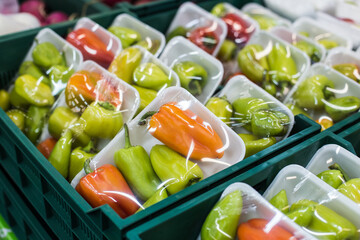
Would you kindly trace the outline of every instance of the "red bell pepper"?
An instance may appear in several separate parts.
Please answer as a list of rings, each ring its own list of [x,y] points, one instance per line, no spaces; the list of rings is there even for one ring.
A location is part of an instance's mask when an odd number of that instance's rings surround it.
[[[65,89],[65,99],[68,106],[75,112],[83,112],[88,105],[92,102],[96,100],[107,102],[109,102],[115,106],[118,111],[120,107],[122,102],[120,91],[116,85],[110,81],[105,79],[102,75],[95,72],[91,72],[83,70],[72,75],[69,80]]]
[[[197,28],[190,32],[188,38],[189,40],[202,49],[208,53],[211,54],[213,53],[215,49],[219,42],[219,39],[217,35],[214,30],[214,26],[209,26],[211,27],[203,27]]]
[[[281,227],[274,225],[276,226],[271,226],[271,229],[267,229],[267,225],[269,224],[269,221],[264,219],[253,219],[241,224],[240,225],[237,232],[239,240],[265,240],[263,239],[272,240],[298,240],[291,233]]]
[[[37,145],[37,149],[43,154],[46,159],[48,159],[51,153],[57,142],[58,141],[54,138],[50,137]]]
[[[250,36],[251,31],[254,31],[250,28],[248,28],[247,24],[242,18],[237,15],[233,13],[229,13],[222,17],[222,20],[226,23],[228,31],[227,32],[227,38],[231,40],[235,41],[236,44],[245,44],[248,40]]]
[[[75,30],[68,34],[66,40],[71,44],[80,50],[85,60],[92,60],[107,69],[113,60],[114,59],[114,55],[111,51],[107,49],[107,47],[103,41],[93,32],[88,29],[84,28],[80,28]]]
[[[106,164],[101,167],[83,177],[75,189],[93,208],[108,204],[120,217],[125,218],[135,213],[139,208],[140,203],[138,203],[134,195],[131,190],[126,181],[118,169],[114,166],[110,164]],[[89,160],[86,161],[85,166],[89,163]],[[85,169],[89,169],[86,166]]]

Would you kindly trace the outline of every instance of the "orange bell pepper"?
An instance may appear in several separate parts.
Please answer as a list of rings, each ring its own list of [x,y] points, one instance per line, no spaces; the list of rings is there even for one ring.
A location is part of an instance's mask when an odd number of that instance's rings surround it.
[[[107,49],[107,47],[103,41],[93,32],[88,29],[84,28],[80,28],[75,30],[68,34],[66,40],[71,44],[80,50],[85,60],[92,60],[107,69],[113,60],[114,59],[114,55],[111,51]]]
[[[131,190],[126,181],[118,169],[114,166],[110,164],[106,164],[101,167],[83,177],[75,189],[93,208],[108,204],[120,217],[125,218],[135,213],[139,208],[140,203],[138,203],[134,195]],[[89,163],[88,160],[85,165]]]
[[[72,75],[69,80],[65,89],[65,99],[67,104],[73,111],[77,112],[81,111],[82,113],[88,105],[89,106],[92,102],[96,100],[100,101],[109,102],[116,107],[118,111],[122,102],[121,96],[118,87],[109,81],[105,79],[102,75],[98,73],[81,70]]]
[[[221,158],[224,154],[223,144],[221,139],[209,124],[205,123],[202,119],[189,110],[183,111],[172,103],[168,103],[163,105],[157,113],[151,112],[142,116],[146,119],[149,115],[153,114],[149,122],[149,132],[156,138],[175,151],[185,156],[191,155],[189,157],[195,160],[200,160],[204,158]],[[139,124],[143,124],[142,120]]]
[[[270,240],[298,240],[291,233],[281,227],[277,226],[271,226],[270,232],[266,230],[266,228],[269,223],[269,221],[264,219],[252,219],[242,224],[240,224],[240,225],[237,232],[239,240],[265,240],[263,239]]]

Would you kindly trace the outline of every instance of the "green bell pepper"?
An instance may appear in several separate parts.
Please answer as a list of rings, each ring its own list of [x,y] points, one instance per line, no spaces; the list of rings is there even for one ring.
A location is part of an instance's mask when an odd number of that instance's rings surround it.
[[[135,44],[141,40],[141,34],[136,31],[130,28],[123,27],[117,26],[112,26],[107,30],[112,33],[116,36],[116,37],[120,39],[122,46],[123,50],[124,49],[134,44]]]
[[[0,90],[0,107],[1,109],[2,107],[3,111],[7,111],[10,105],[10,95],[7,91],[3,90]]]
[[[137,212],[139,212],[161,201],[168,197],[168,196],[167,192],[165,188],[161,187],[160,189],[156,191],[154,195],[153,195],[141,206]]]
[[[39,81],[30,75],[22,75],[16,79],[13,91],[15,94],[12,99],[17,102],[13,105],[29,105],[29,104],[41,107],[49,106],[53,105],[54,101],[54,97],[52,95],[51,90],[49,86]],[[11,95],[10,97],[10,101],[12,100]]]
[[[75,123],[78,120],[78,116],[74,113],[67,107],[63,107],[61,106],[56,108],[50,116],[48,122],[48,128],[49,132],[54,138],[59,139],[61,136],[64,130],[65,130]]]
[[[250,134],[237,134],[241,137],[245,144],[246,150],[245,158],[246,158],[259,152],[271,146],[276,143],[276,139],[274,137],[264,138],[260,138],[260,140],[257,136]]]
[[[16,109],[13,109],[6,112],[6,113],[18,128],[22,131],[24,130],[26,115],[25,113],[20,110]]]
[[[141,146],[132,146],[130,140],[129,131],[127,125],[128,124],[124,124],[125,134],[125,147],[115,152],[114,157],[115,163],[136,195],[140,197],[144,201],[146,201],[156,193],[157,188],[160,184],[160,181],[153,169],[151,163],[150,159],[145,149]]]
[[[164,145],[154,145],[150,152],[150,157],[151,163],[155,172],[162,182],[164,182],[166,189],[170,194],[174,194],[185,188],[194,184],[198,182],[203,179],[203,173],[200,167],[189,160],[186,159],[179,154],[168,147]]]
[[[344,75],[357,82],[360,82],[360,76],[358,67],[356,64],[348,63],[344,63],[342,64],[338,64],[333,66],[333,68]]]
[[[347,96],[343,97],[330,100],[326,103],[325,104],[325,110],[329,115],[332,119],[333,121],[337,122],[342,120],[350,115],[355,112],[359,110],[360,106],[360,99],[356,97],[352,96]]]
[[[123,119],[122,115],[120,111],[116,111],[115,107],[111,103],[105,102],[92,102],[85,110],[81,116],[80,122],[84,127],[84,131],[88,136],[98,138],[111,139],[122,129],[123,125]]]
[[[70,183],[76,175],[84,168],[84,164],[87,159],[95,157],[97,152],[94,147],[94,144],[91,140],[88,145],[84,148],[80,147],[75,148],[71,153],[70,157],[69,174],[68,179]]]
[[[39,107],[32,105],[29,108],[27,113],[27,117],[25,121],[25,132],[26,136],[30,139],[30,141],[36,145],[37,141],[41,134],[44,126],[47,115],[50,109],[47,107]]]
[[[160,46],[160,40],[156,39],[151,39],[148,37],[147,37],[143,40],[142,40],[135,44],[135,45],[143,47],[145,49],[151,53],[154,54],[156,53]]]
[[[226,96],[222,96],[224,97],[213,97],[209,99],[205,106],[207,108],[216,116],[222,121],[228,125],[231,125],[231,119],[233,112],[233,108],[231,104],[227,99]]]
[[[145,88],[140,87],[135,85],[131,85],[139,92],[140,98],[140,105],[137,111],[136,115],[139,113],[148,105],[156,98],[157,94],[157,92],[153,90]]]
[[[141,87],[152,89],[158,91],[162,88],[171,86],[172,81],[159,66],[153,63],[147,62],[149,63],[144,63],[139,66],[134,70],[133,79],[135,83],[136,84]]]
[[[31,61],[26,61],[22,63],[19,70],[19,75],[23,75],[27,74],[32,76],[36,79],[49,86],[50,86],[50,82],[47,76],[41,71],[39,67],[38,67]]]
[[[65,132],[60,138],[57,142],[55,146],[48,159],[51,164],[55,167],[64,178],[67,178],[69,173],[70,158],[71,154],[72,140],[72,132],[70,131],[65,131]]]
[[[333,48],[338,47],[339,45],[336,41],[332,40],[324,39],[320,39],[322,40],[318,40],[318,43],[322,45],[328,50],[332,49]]]
[[[174,72],[178,75],[180,80],[181,86],[187,90],[193,95],[200,95],[207,82],[208,78],[208,75],[206,70],[205,70],[203,66],[194,62],[188,61],[183,61],[185,62],[180,62],[174,65],[173,68]]]
[[[188,29],[186,29],[186,28],[182,26],[179,26],[177,27],[166,36],[166,41],[168,42],[173,38],[177,36],[182,36],[186,38],[187,37]]]
[[[202,227],[201,232],[201,239],[204,240],[213,240],[211,239],[222,240],[235,239],[235,235],[242,210],[243,205],[241,191],[237,190],[231,193],[230,193],[217,202],[213,208],[208,215]]]
[[[248,97],[246,98],[239,98],[235,100],[232,104],[234,112],[233,111],[233,116],[236,121],[240,123],[250,123],[253,116],[255,112],[262,110],[266,110],[270,108],[269,107],[267,103],[263,100],[258,98]]]
[[[236,45],[233,41],[227,39],[226,38],[220,48],[219,52],[217,56],[221,61],[226,62],[232,60],[236,55],[237,46]]]
[[[63,57],[56,47],[51,43],[49,42],[42,42],[44,43],[37,44],[32,53],[33,60],[36,65],[45,69],[47,69],[46,70],[55,65],[59,65],[63,63]]]
[[[313,45],[305,41],[301,40],[296,42],[292,45],[304,52],[310,57],[311,61],[311,62],[315,63],[320,61],[320,53],[318,49]]]
[[[54,65],[49,69],[50,85],[52,90],[52,94],[55,95],[59,94],[66,86],[68,81],[73,74],[74,72],[74,70],[62,65]]]

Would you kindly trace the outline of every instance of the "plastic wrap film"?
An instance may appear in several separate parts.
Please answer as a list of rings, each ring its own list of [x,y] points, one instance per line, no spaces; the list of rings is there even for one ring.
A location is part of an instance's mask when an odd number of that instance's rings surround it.
[[[138,93],[135,89],[104,69],[93,61],[85,61],[79,68],[70,78],[65,89],[60,97],[49,113],[49,118],[42,132],[41,141],[44,142],[54,139],[56,143],[51,152],[47,158],[52,165],[67,179],[71,181],[80,170],[83,169],[84,163],[87,158],[92,158],[123,128],[123,124],[129,122],[135,114],[140,103],[140,98]]]
[[[257,31],[250,39],[245,47],[238,53],[237,58],[238,66],[240,73],[244,75],[249,79],[266,90],[269,93],[281,101],[283,101],[285,97],[301,76],[306,72],[310,65],[310,59],[306,54],[297,48],[275,36],[265,31]]]
[[[306,17],[301,17],[294,22],[291,28],[297,33],[312,39],[324,46],[326,50],[329,50],[341,46],[351,50],[352,47],[352,41],[345,36],[341,34],[336,32],[335,29],[331,30],[329,24]]]
[[[144,209],[184,189],[242,160],[245,154],[245,144],[234,132],[218,119],[187,91],[178,87],[170,87],[159,94],[157,98],[129,123],[126,129],[122,131],[89,163],[94,172],[86,175],[84,170],[75,177],[71,184],[94,208],[108,202],[116,211],[118,207],[129,210],[131,214],[123,214],[117,211],[122,218]],[[117,175],[124,176],[119,178],[126,191],[111,184],[114,180],[99,175],[105,174],[102,169],[110,166],[117,171]],[[103,201],[98,200],[105,198],[109,200]]]
[[[326,12],[330,14],[333,14],[337,4],[337,0],[319,0],[315,1],[309,0],[301,1],[301,2],[294,0],[264,0],[266,6],[275,12],[283,16],[292,20],[295,20],[300,17],[305,16],[314,17],[317,11]]]
[[[358,83],[335,70],[321,63],[318,63],[311,66],[308,72],[301,77],[284,101],[285,104],[292,110],[295,115],[301,113],[308,116],[319,123],[324,130],[330,127],[334,124],[344,119],[354,113],[359,111],[360,105],[360,86]]]
[[[218,95],[209,99],[205,106],[221,120],[234,130],[245,142],[246,150],[246,158],[284,139],[289,135],[294,124],[294,117],[291,111],[284,105],[264,90],[243,76],[234,76],[221,91]]]
[[[341,19],[345,20],[356,25],[359,25],[360,21],[360,17],[358,13],[360,9],[360,2],[357,0],[339,0],[341,1],[337,1],[337,4],[334,15],[338,18]]]
[[[35,145],[38,143],[44,124],[48,116],[49,110],[65,87],[70,76],[79,66],[82,62],[82,57],[81,53],[50,29],[45,28],[37,34],[31,47],[19,68],[18,72],[7,91],[1,90],[1,107],[20,129],[29,139]]]
[[[67,41],[74,46],[79,49],[83,56],[84,60],[91,60],[95,62],[104,68],[108,68],[110,64],[119,53],[121,52],[122,48],[121,41],[114,35],[102,27],[98,24],[88,18],[84,17],[77,21],[74,30],[69,33],[66,38]]]
[[[345,76],[354,81],[358,83],[360,83],[360,74],[359,70],[360,64],[360,55],[357,53],[342,47],[340,47],[329,51],[329,52],[324,62],[325,64],[341,73]]]
[[[360,219],[360,210],[356,204],[321,180],[316,176],[301,166],[295,165],[289,165],[281,170],[263,195],[271,204],[283,212],[289,218],[300,226],[306,231],[318,239],[359,239]]]
[[[227,28],[225,23],[219,19],[195,4],[190,2],[186,2],[180,6],[180,7],[168,29],[166,35],[167,41],[176,36],[182,36],[187,38],[196,45],[208,53],[212,55],[216,56],[219,51],[222,44],[227,34]]]
[[[340,18],[321,12],[317,12],[316,15],[316,20],[321,23],[322,23],[330,30],[339,34],[347,39],[350,39],[353,45],[353,47],[358,47],[360,44],[360,29],[358,24],[352,20]]]
[[[270,33],[287,42],[291,44],[299,49],[308,55],[310,59],[312,64],[318,62],[322,61],[324,60],[326,55],[326,51],[325,47],[312,39],[311,39],[300,34],[295,33],[295,32],[288,28],[279,26],[280,27],[275,27],[270,30]]]
[[[202,226],[201,233],[197,240],[202,240],[215,239],[219,240],[226,239],[237,239],[241,240],[254,239],[287,239],[292,240],[299,239],[316,239],[306,232],[299,226],[293,222],[261,196],[257,191],[250,186],[244,183],[234,183],[227,187],[222,194],[219,200],[209,213]]]
[[[224,80],[225,82],[234,74],[238,71],[237,61],[236,59],[238,51],[242,49],[254,33],[260,29],[257,22],[230,4],[228,3],[219,3],[212,8],[211,13],[216,16],[222,20],[226,23],[227,31],[227,35],[225,40],[221,46],[217,57],[223,64],[224,68]]]
[[[357,156],[345,149],[337,145],[333,144],[329,144],[324,146],[318,150],[309,163],[306,168],[307,169],[321,179],[359,205],[360,203],[360,176],[359,172],[360,166],[360,160]]]
[[[178,75],[171,69],[153,55],[140,46],[133,46],[125,49],[117,56],[111,64],[108,70],[116,75],[122,80],[133,86],[139,93],[141,101],[140,106],[136,114],[142,111],[149,103],[155,99],[159,92],[170,86],[180,86],[180,81]]]
[[[117,16],[111,25],[108,29],[109,31],[119,38],[122,44],[122,48],[124,49],[131,46],[138,45],[143,47],[153,54],[157,57],[162,51],[165,45],[165,37],[162,33],[146,24],[142,22],[128,14],[124,13]]]
[[[178,36],[169,41],[160,58],[165,64],[174,70],[179,77],[181,86],[187,90],[197,98],[200,102],[205,103],[213,94],[219,85],[223,77],[223,73],[224,71],[221,62],[198,47],[183,37]]]
[[[286,19],[281,17],[275,13],[259,4],[255,3],[247,3],[249,4],[245,4],[241,10],[246,14],[247,14],[252,18],[257,21],[261,30],[265,30],[266,31],[271,29],[272,27],[277,26],[281,26],[290,27],[291,23],[290,21]]]

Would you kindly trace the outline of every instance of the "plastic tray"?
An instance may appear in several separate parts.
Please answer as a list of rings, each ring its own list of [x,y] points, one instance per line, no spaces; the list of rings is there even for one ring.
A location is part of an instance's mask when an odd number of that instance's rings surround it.
[[[315,38],[319,36],[323,38],[324,36],[327,39],[335,41],[341,46],[346,47],[346,48],[351,50],[353,45],[351,41],[344,36],[338,33],[331,31],[330,28],[329,24],[326,24],[322,22],[319,22],[315,20],[308,17],[302,17],[298,19],[293,23],[292,28],[295,32],[299,33],[300,32],[306,32],[308,33],[310,38]]]
[[[326,51],[324,47],[320,44],[319,44],[315,41],[309,38],[303,36],[294,32],[290,29],[285,27],[279,26],[275,27],[270,30],[270,33],[291,44],[293,44],[294,41],[304,41],[315,46],[319,52],[320,56],[320,61],[324,60],[324,59],[326,55]]]
[[[226,179],[228,180],[215,188],[211,185],[207,187],[207,191],[202,194],[167,212],[162,215],[152,219],[146,223],[139,226],[130,231],[126,235],[127,239],[136,240],[151,240],[155,239],[160,240],[166,240],[170,239],[175,240],[190,239],[188,240],[196,239],[201,229],[203,223],[206,217],[221,195],[224,190],[231,184],[237,182],[244,182],[254,187],[259,193],[263,193],[280,170],[287,165],[296,163],[305,167],[316,151],[324,145],[331,143],[340,145],[352,152],[354,151],[350,143],[330,132],[324,132],[303,142],[283,153],[275,156],[246,172],[232,175]]]
[[[210,186],[214,187],[235,175],[242,173],[302,142],[320,131],[320,126],[304,116],[297,116],[291,133],[287,140],[278,143],[217,174],[212,176],[185,190],[177,196],[170,197],[164,202],[137,214],[133,218],[119,221],[118,215],[108,206],[92,209],[89,205],[51,165],[13,123],[0,108],[0,165],[4,167],[18,187],[22,189],[24,195],[42,218],[53,230],[60,239],[84,239],[121,238],[130,229],[157,216],[186,201],[202,193]],[[0,39],[0,52],[5,56],[11,56],[11,61],[0,60],[0,87],[4,88],[11,81],[37,33],[36,31],[30,31],[19,36],[14,36],[6,41]],[[162,32],[166,31],[180,4],[175,6],[170,5],[163,11],[143,15],[140,20]],[[116,16],[125,11],[120,9],[107,13],[92,16],[91,19],[106,28],[112,23]],[[51,27],[55,32],[65,37],[77,22],[74,21]],[[218,1],[200,1],[200,5],[209,11]],[[244,3],[235,1],[230,1],[235,7],[241,7]]]
[[[18,239],[31,239],[35,240],[40,239],[45,240],[49,239],[53,239],[56,237],[51,230],[45,227],[41,219],[39,220],[37,216],[29,208],[23,199],[23,197],[17,192],[16,188],[7,177],[5,172],[0,166],[0,213],[4,218],[8,224],[11,229],[15,234]]]
[[[192,61],[204,67],[204,68],[208,74],[207,84],[202,91],[202,93],[196,97],[201,103],[205,104],[215,91],[220,83],[222,79],[224,71],[223,66],[219,60],[204,51],[188,40],[183,37],[178,36],[174,38],[169,41],[160,57],[161,61],[171,68],[173,68],[175,64],[179,63],[183,61]]]

